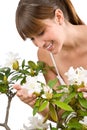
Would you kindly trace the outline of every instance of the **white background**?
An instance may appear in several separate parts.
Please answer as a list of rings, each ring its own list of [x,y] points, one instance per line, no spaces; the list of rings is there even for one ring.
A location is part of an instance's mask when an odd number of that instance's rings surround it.
[[[3,64],[5,60],[5,55],[6,57],[7,53],[11,51],[15,53],[19,53],[19,55],[23,58],[30,60],[32,60],[36,61],[37,59],[37,48],[28,40],[24,42],[20,37],[16,29],[15,22],[15,13],[19,0],[0,0],[0,64]],[[22,102],[15,96],[12,101],[11,106],[10,112],[8,125],[10,126],[11,130],[20,130],[20,127],[21,129],[24,121],[25,123],[25,119],[26,121],[28,117],[32,115],[32,109],[27,105]],[[87,7],[86,0],[71,0],[73,3],[79,15],[86,24],[87,22],[87,13],[86,15],[87,9],[86,9]],[[0,95],[0,122],[3,122],[4,120],[5,113],[5,109],[7,101],[7,97],[4,95]],[[0,130],[4,130],[4,128],[0,127]]]

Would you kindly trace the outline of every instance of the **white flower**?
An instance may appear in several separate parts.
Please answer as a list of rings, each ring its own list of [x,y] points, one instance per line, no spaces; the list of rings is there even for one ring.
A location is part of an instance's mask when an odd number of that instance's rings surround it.
[[[67,93],[69,92],[68,86],[67,88],[65,87],[60,91],[58,92],[62,92]]]
[[[87,116],[84,116],[84,118],[78,122],[86,126],[87,128]]]
[[[83,69],[85,68],[80,67],[75,69],[72,67],[70,67],[68,71],[67,73],[66,71],[65,75],[68,77],[68,81],[70,85],[76,84],[77,85],[81,85],[81,83],[84,83],[85,87],[87,84],[87,70]]]
[[[44,94],[42,96],[43,98],[50,99],[52,98],[52,89],[47,85],[43,86],[43,88]]]
[[[48,126],[48,124],[47,123],[43,123],[43,118],[39,118],[34,116],[33,117],[29,117],[28,120],[27,124],[25,124],[23,125],[24,129],[25,130],[35,130],[39,129],[43,130],[46,129],[47,130]]]
[[[42,89],[41,84],[37,82],[38,80],[38,76],[33,76],[35,77],[28,76],[26,79],[26,83],[21,87],[23,87],[27,89],[29,94],[31,94],[35,93],[40,94],[40,93]]]
[[[16,61],[20,59],[20,58],[18,53],[9,52],[7,55],[7,57],[6,62],[4,66],[9,66],[7,67],[12,66],[12,64]]]

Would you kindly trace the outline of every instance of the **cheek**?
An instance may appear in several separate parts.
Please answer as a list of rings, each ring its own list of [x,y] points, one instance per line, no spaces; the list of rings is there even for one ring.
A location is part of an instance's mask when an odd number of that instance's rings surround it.
[[[62,49],[63,44],[59,44],[58,47],[57,51],[58,49],[58,54]]]
[[[58,40],[59,45],[62,45],[64,42],[64,33],[60,30],[56,31],[55,31],[53,35],[53,37],[54,37],[57,42]]]
[[[58,53],[60,52],[64,43],[64,40],[62,36],[58,33],[54,33],[53,36],[52,36],[57,49]]]
[[[57,40],[58,52],[60,52],[64,43],[64,42],[62,37],[58,37]]]

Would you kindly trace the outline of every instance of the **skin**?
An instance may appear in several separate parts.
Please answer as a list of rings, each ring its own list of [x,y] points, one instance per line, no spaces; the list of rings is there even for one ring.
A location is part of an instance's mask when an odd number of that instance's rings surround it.
[[[39,47],[38,52],[38,58],[40,61],[44,61],[46,63],[51,66],[53,66],[49,51],[54,55],[55,61],[57,65],[59,72],[66,84],[68,83],[67,80],[67,79],[64,74],[68,70],[70,66],[73,66],[74,68],[82,66],[83,67],[86,69],[87,69],[87,62],[86,64],[87,58],[87,26],[85,25],[74,25],[70,24],[67,20],[64,19],[64,16],[61,10],[57,9],[55,12],[55,16],[53,20],[49,19],[43,20],[43,23],[46,25],[44,29],[37,35],[32,37],[31,39],[34,44]],[[20,87],[22,86],[19,85],[14,85],[14,87],[17,91],[17,95],[22,101],[26,103],[30,106],[33,107],[36,97],[35,95],[29,95],[26,89]],[[46,82],[51,79],[57,78],[56,77],[57,75],[55,70],[53,71],[50,70],[48,74],[46,75],[45,76]],[[77,90],[80,91],[87,92],[87,87]],[[85,98],[87,98],[87,93],[83,93]],[[45,115],[47,111],[47,110],[43,113],[41,114]],[[59,82],[58,83],[59,85]]]

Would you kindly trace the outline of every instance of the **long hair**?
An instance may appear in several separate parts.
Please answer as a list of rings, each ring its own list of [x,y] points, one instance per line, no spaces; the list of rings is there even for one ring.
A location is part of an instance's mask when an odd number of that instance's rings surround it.
[[[47,18],[51,19],[54,18],[55,12],[55,10],[59,8],[60,9],[61,9],[64,15],[65,19],[66,19],[71,23],[75,25],[79,25],[84,24],[82,20],[80,19],[73,6],[70,0],[20,0],[20,1],[17,8],[16,13],[16,26],[18,31],[20,35],[23,39],[24,40],[26,40],[26,38],[29,38],[36,34],[40,31],[40,29],[44,27],[44,25],[42,21],[44,20],[42,19],[49,19]]]

